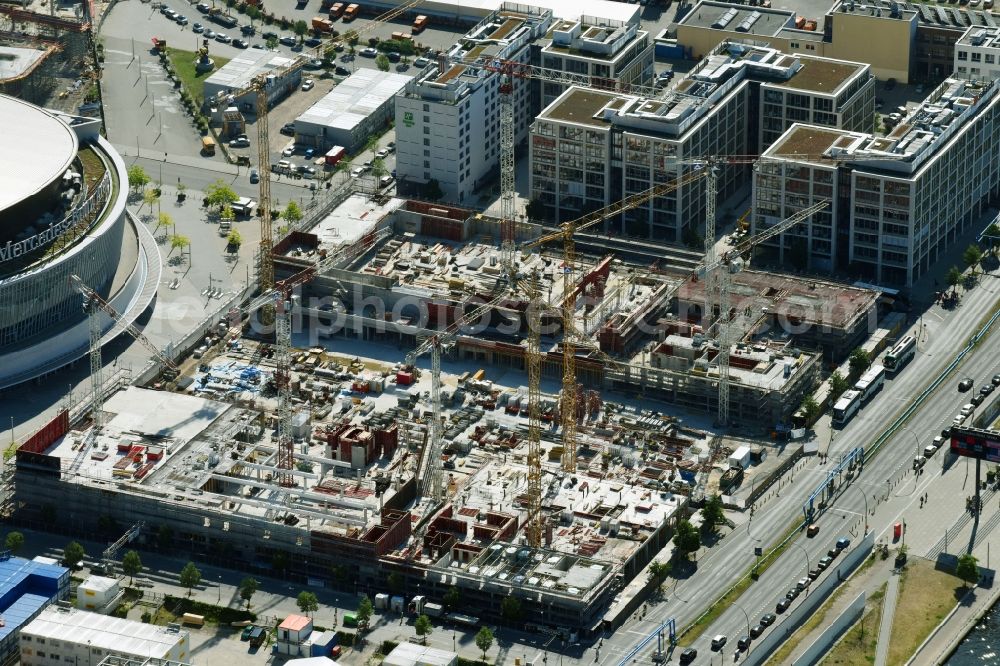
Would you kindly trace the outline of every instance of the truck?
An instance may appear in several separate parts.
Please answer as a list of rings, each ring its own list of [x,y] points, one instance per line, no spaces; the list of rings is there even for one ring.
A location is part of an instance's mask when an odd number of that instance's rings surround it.
[[[331,19],[324,17],[314,17],[312,20],[312,26],[313,30],[322,33],[330,33],[333,29]]]
[[[325,154],[324,159],[326,166],[334,166],[340,162],[346,154],[346,148],[342,146],[334,146]]]
[[[348,22],[354,20],[358,15],[360,9],[359,5],[355,3],[351,3],[345,8],[343,15],[343,21]]]
[[[209,11],[209,20],[222,26],[228,28],[233,28],[238,25],[238,21],[236,17],[226,14],[219,8],[214,8]]]
[[[424,15],[418,15],[415,19],[412,26],[412,34],[418,34],[423,31],[426,27],[428,22],[428,17]]]
[[[341,2],[333,3],[329,10],[329,20],[335,20],[339,18],[344,14],[345,8],[345,4]]]
[[[391,33],[391,40],[401,42],[412,41],[412,34],[399,31]]]

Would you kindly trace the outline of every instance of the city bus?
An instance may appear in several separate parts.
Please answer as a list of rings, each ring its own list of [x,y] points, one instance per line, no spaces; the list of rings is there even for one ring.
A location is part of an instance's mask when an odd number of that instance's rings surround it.
[[[884,359],[884,367],[890,373],[897,373],[915,355],[916,347],[916,341],[914,336],[908,335],[900,340],[886,355]]]
[[[862,375],[853,388],[861,393],[861,402],[866,403],[881,389],[884,383],[885,373],[885,368],[881,365],[873,365]]]
[[[862,392],[855,390],[850,390],[845,392],[837,401],[834,406],[833,411],[832,422],[834,427],[843,427],[859,409],[862,401]]]

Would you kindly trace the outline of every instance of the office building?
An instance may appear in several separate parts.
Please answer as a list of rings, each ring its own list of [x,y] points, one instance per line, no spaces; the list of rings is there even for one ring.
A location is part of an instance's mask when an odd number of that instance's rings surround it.
[[[1000,78],[1000,28],[969,27],[955,45],[954,75],[958,78],[980,81],[992,80]]]
[[[477,189],[498,177],[500,153],[501,76],[487,67],[491,59],[502,58],[577,75],[596,85],[620,83],[649,84],[653,74],[653,47],[648,34],[640,29],[638,13],[617,3],[595,2],[581,4],[580,10],[600,12],[555,21],[552,10],[506,2],[463,37],[407,87],[396,103],[397,160],[398,192],[420,196],[430,181],[438,183],[445,201],[469,205]],[[526,138],[529,125],[544,104],[558,96],[566,86],[517,76],[513,77],[514,141],[516,147]]]
[[[886,137],[800,125],[793,126],[773,145],[755,169],[752,232],[757,233],[819,200],[831,201],[829,208],[762,246],[772,250],[770,258],[783,264],[816,271],[846,273],[889,285],[910,286],[925,273],[982,214],[1000,191],[1000,145],[995,138],[1000,109],[995,81],[972,82],[949,77],[918,107],[911,110]]]
[[[397,175],[401,192],[420,193],[432,180],[438,184],[445,200],[458,203],[472,201],[474,191],[491,176],[499,163],[501,102],[500,97],[501,76],[483,66],[457,63],[461,61],[487,62],[497,58],[523,63],[530,63],[530,42],[546,34],[552,21],[551,11],[517,5],[517,11],[504,6],[479,23],[438,59],[437,63],[408,84],[396,101]],[[513,78],[514,144],[525,138],[531,117],[530,88],[527,79]]]
[[[530,143],[531,193],[562,222],[676,178],[678,174],[696,168],[689,161],[711,156],[741,156],[758,154],[788,127],[803,118],[825,125],[863,130],[872,128],[874,108],[874,81],[866,65],[805,56],[790,56],[769,48],[727,41],[698,64],[671,92],[654,99],[576,88],[568,90],[536,118]],[[705,183],[697,181],[624,213],[621,220],[608,220],[607,227],[625,235],[645,237],[668,243],[684,242],[703,232]],[[748,165],[741,164],[719,167],[719,200],[724,200],[748,182]]]
[[[177,625],[159,626],[60,606],[47,608],[20,631],[20,657],[22,666],[50,666],[56,663],[97,663],[109,656],[129,658],[153,658],[181,662],[186,661],[190,651],[190,633]]]
[[[640,29],[639,21],[627,22],[582,17],[555,22],[545,40],[540,40],[540,65],[547,69],[589,77],[595,87],[609,87],[618,86],[626,88],[629,84],[644,85],[653,79],[653,45],[649,33]],[[569,86],[547,81],[539,81],[542,109],[557,98]]]
[[[347,148],[348,152],[353,153],[363,148],[368,138],[381,130],[393,118],[395,97],[412,78],[408,75],[365,68],[360,68],[339,84],[295,120],[295,134],[296,142],[323,152],[337,145]]]

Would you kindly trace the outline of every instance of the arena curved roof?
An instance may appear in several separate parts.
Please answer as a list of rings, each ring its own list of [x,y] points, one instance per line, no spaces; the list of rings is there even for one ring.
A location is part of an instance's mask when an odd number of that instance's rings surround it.
[[[25,101],[5,95],[0,95],[0,124],[7,129],[0,132],[0,212],[42,191],[69,168],[78,151],[78,140],[74,131],[53,115]]]

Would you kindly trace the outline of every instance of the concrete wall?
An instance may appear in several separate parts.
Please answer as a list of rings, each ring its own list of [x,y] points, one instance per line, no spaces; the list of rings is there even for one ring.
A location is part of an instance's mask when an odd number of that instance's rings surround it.
[[[824,576],[810,588],[810,592],[777,625],[754,645],[752,650],[743,661],[744,666],[756,666],[767,661],[792,633],[808,619],[830,595],[842,581],[847,579],[852,572],[871,554],[876,533],[872,532],[840,559],[838,564],[830,568]]]
[[[838,617],[807,649],[796,662],[796,666],[803,666],[815,664],[820,660],[833,645],[838,638],[852,626],[861,615],[865,606],[866,594],[863,590],[849,606]]]

